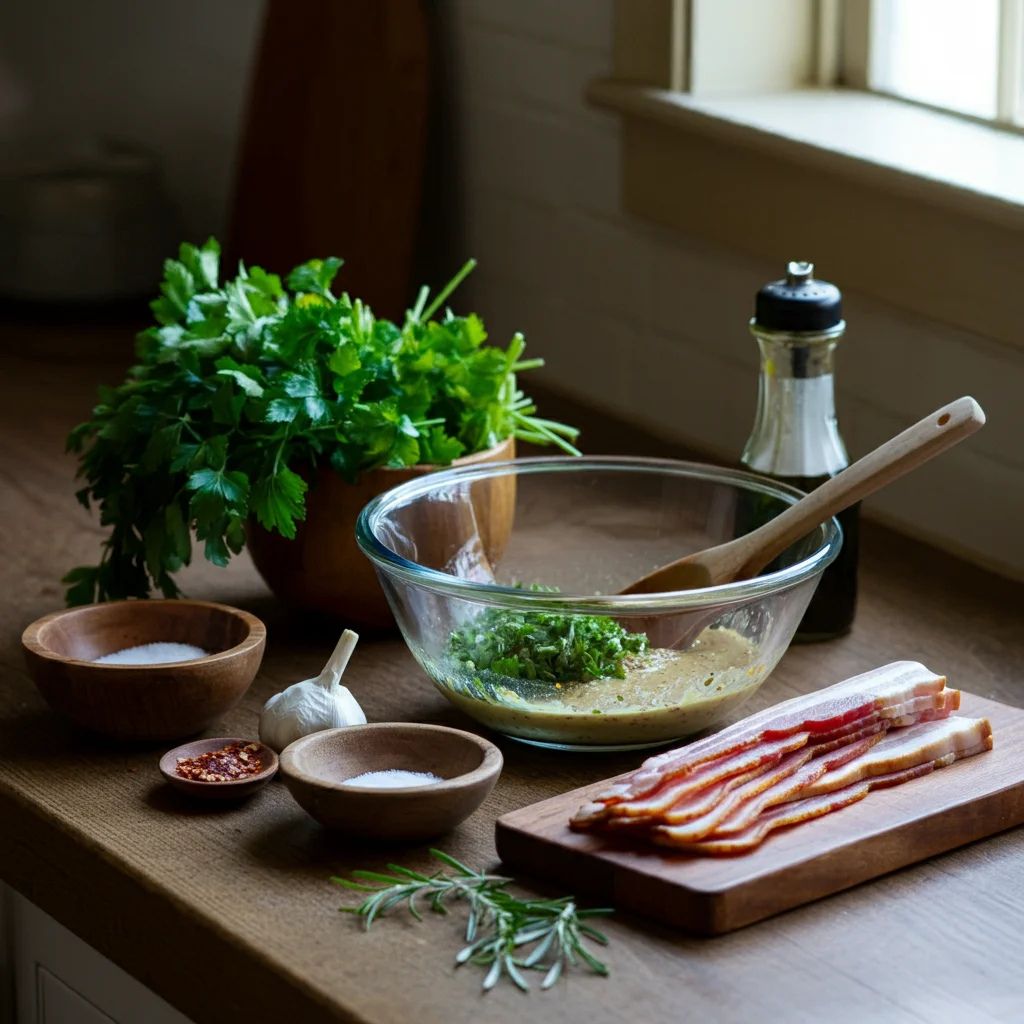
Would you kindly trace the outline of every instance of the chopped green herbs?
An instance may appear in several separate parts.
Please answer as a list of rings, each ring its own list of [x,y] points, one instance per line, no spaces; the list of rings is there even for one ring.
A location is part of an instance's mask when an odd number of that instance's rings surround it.
[[[645,653],[648,649],[647,635],[630,633],[610,617],[486,609],[468,624],[449,636],[447,654],[468,671],[490,671],[507,677],[555,683],[582,682],[605,678],[625,678],[623,662],[626,657]]]
[[[578,910],[571,896],[552,900],[518,900],[505,890],[511,878],[475,872],[440,850],[430,850],[432,856],[455,871],[427,876],[393,864],[386,865],[391,875],[368,871],[353,871],[354,877],[381,884],[371,885],[336,877],[331,880],[339,885],[369,893],[362,905],[342,910],[365,917],[368,931],[375,918],[404,902],[415,919],[423,921],[417,899],[423,899],[431,912],[448,913],[447,901],[463,900],[470,908],[465,940],[467,944],[456,956],[456,967],[466,963],[488,968],[482,987],[487,992],[505,975],[524,992],[530,988],[524,971],[544,970],[543,990],[555,984],[565,969],[583,966],[604,977],[609,970],[587,947],[588,941],[608,945],[605,935],[583,921],[587,917],[612,913],[609,909]]]
[[[340,259],[313,260],[293,270],[285,281],[258,268],[241,266],[234,280],[220,284],[219,245],[212,238],[201,248],[183,243],[177,260],[167,260],[160,296],[151,305],[158,324],[138,336],[138,363],[118,388],[101,387],[92,419],[72,430],[67,447],[80,456],[81,504],[98,503],[101,524],[112,528],[99,566],[73,569],[65,578],[69,604],[147,595],[152,587],[171,597],[179,592],[172,576],[191,560],[193,531],[208,560],[222,566],[244,545],[244,523],[251,518],[291,539],[305,514],[306,469],[328,464],[350,481],[369,469],[427,463],[445,465],[461,455],[487,449],[512,436],[540,444],[555,444],[574,455],[575,429],[536,417],[534,404],[517,388],[516,373],[542,365],[542,359],[523,360],[524,340],[517,333],[506,351],[486,344],[485,326],[476,315],[432,318],[474,264],[471,260],[431,303],[425,288],[401,325],[376,318],[362,302],[330,291]]]

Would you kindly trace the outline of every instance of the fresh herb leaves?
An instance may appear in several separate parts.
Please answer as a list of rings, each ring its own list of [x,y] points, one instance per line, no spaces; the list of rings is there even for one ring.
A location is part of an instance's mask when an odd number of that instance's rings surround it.
[[[627,656],[646,653],[649,645],[646,634],[629,632],[610,617],[515,611],[489,607],[464,627],[449,634],[447,654],[467,671],[491,671],[506,677],[555,683],[584,682],[601,678],[625,678],[623,662]],[[533,590],[548,589],[534,585]]]
[[[584,921],[588,916],[611,914],[611,909],[578,909],[570,896],[548,901],[516,899],[505,890],[511,878],[476,872],[441,851],[432,848],[431,855],[453,870],[453,874],[440,870],[429,877],[394,864],[386,865],[391,874],[354,870],[354,877],[379,884],[373,885],[333,877],[335,884],[371,894],[358,907],[341,909],[365,917],[367,931],[376,918],[398,904],[406,904],[411,914],[422,922],[421,901],[433,912],[448,913],[446,901],[464,900],[470,908],[464,947],[456,956],[456,966],[468,963],[487,968],[482,987],[487,992],[505,975],[524,992],[530,988],[524,971],[544,970],[543,990],[555,984],[566,968],[584,966],[605,977],[609,970],[587,947],[587,940],[607,946],[607,937]]]
[[[153,587],[169,597],[179,594],[173,575],[191,560],[193,532],[208,559],[221,566],[244,545],[244,523],[251,518],[291,539],[304,515],[308,471],[326,462],[349,481],[374,467],[449,463],[463,454],[485,450],[510,437],[556,445],[575,455],[575,429],[536,417],[534,404],[518,389],[517,374],[543,362],[523,359],[524,340],[517,334],[506,351],[485,344],[487,335],[477,315],[433,317],[474,264],[470,260],[431,303],[425,288],[401,326],[378,318],[360,301],[330,289],[341,260],[313,260],[293,270],[283,286],[279,276],[241,265],[234,280],[220,284],[219,245],[212,238],[202,248],[183,243],[177,260],[166,260],[160,295],[151,305],[157,324],[138,336],[138,363],[119,388],[101,388],[92,419],[72,430],[67,447],[81,458],[79,473],[87,483],[76,494],[84,506],[98,505],[102,525],[112,527],[99,566],[77,568],[66,576],[68,604],[147,595]]]

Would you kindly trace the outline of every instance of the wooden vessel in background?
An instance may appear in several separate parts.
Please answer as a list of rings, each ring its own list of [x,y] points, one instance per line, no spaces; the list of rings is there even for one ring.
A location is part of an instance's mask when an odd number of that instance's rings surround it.
[[[421,0],[345,0],[269,0],[250,84],[231,212],[226,267],[241,259],[282,275],[309,258],[335,255],[346,259],[333,290],[359,296],[380,316],[401,321],[419,283],[411,280],[417,233],[420,224],[430,87],[430,49],[426,13]]]
[[[398,485],[436,471],[436,466],[424,465],[398,469],[380,468],[364,474],[350,485],[330,467],[321,468],[306,495],[307,518],[298,524],[296,538],[289,540],[250,521],[247,531],[247,544],[257,569],[277,596],[295,608],[325,613],[347,621],[376,626],[391,626],[393,618],[371,562],[360,551],[355,540],[355,525],[362,508],[374,497]],[[516,485],[514,474],[471,484],[471,504],[457,502],[416,505],[421,512],[428,507],[432,521],[427,534],[417,525],[418,544],[414,561],[435,568],[444,568],[478,532],[483,547],[481,565],[497,566],[511,532],[514,513]],[[496,447],[455,460],[454,467],[501,461],[515,458],[515,438],[509,438]]]

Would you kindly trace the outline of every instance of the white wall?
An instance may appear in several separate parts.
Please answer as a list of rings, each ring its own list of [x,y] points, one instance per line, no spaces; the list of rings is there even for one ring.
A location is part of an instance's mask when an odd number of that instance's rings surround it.
[[[461,215],[465,237],[455,249],[482,261],[460,298],[460,308],[478,307],[498,342],[521,328],[533,353],[546,356],[545,381],[669,436],[729,458],[738,456],[754,412],[757,358],[746,324],[758,286],[780,275],[790,252],[767,265],[629,220],[618,211],[618,120],[583,105],[584,82],[610,68],[611,0],[443,0],[442,10],[455,81],[459,152],[448,172],[460,185]],[[0,18],[0,42],[29,100],[25,114],[36,128],[109,132],[133,136],[163,151],[190,238],[223,231],[248,73],[263,6],[262,0],[181,0],[170,8],[136,0],[34,0],[9,4]],[[1015,575],[1024,575],[1024,354],[848,293],[849,333],[838,358],[841,427],[853,454],[863,453],[929,410],[962,393],[973,393],[986,408],[990,421],[984,432],[870,502],[873,512]]]
[[[14,81],[0,84],[9,97],[16,87],[20,100],[20,126],[38,133],[104,134],[133,139],[159,151],[165,159],[171,189],[182,208],[187,236],[201,240],[211,233],[223,235],[250,63],[262,16],[264,0],[177,0],[171,5],[142,0],[12,0],[0,14],[0,54]],[[0,116],[13,111],[14,101],[0,102]]]
[[[757,287],[782,275],[787,259],[815,256],[780,252],[774,264],[761,263],[630,219],[619,213],[618,121],[583,104],[582,93],[588,77],[610,72],[611,0],[448,0],[447,13],[456,69],[466,252],[481,260],[462,298],[485,317],[493,339],[503,341],[514,329],[525,331],[530,353],[545,356],[544,382],[722,457],[737,458],[751,424],[756,397],[757,353],[746,326]],[[963,393],[974,394],[990,419],[982,433],[869,502],[871,513],[1013,575],[1024,576],[1024,353],[847,293],[848,334],[840,350],[837,374],[841,428],[853,455],[861,455],[926,413]]]

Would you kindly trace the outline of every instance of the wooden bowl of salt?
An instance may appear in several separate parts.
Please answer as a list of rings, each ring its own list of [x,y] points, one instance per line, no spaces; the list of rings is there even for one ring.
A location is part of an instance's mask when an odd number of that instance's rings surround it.
[[[225,605],[191,600],[134,600],[103,603],[64,610],[37,620],[23,632],[22,643],[28,669],[42,696],[54,711],[81,726],[111,738],[141,741],[183,739],[200,732],[238,704],[259,670],[267,633],[261,620],[246,612]]]
[[[312,817],[331,830],[359,839],[385,841],[423,841],[451,831],[481,805],[495,785],[503,764],[501,751],[486,739],[469,732],[440,726],[409,723],[378,723],[320,731],[291,743],[280,756],[280,775],[294,798]]]

